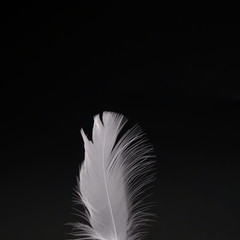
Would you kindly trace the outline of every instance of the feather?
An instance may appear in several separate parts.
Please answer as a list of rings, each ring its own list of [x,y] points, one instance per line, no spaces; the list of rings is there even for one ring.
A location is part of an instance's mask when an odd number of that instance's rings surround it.
[[[146,203],[142,194],[152,182],[155,179],[153,171],[154,162],[152,159],[152,148],[148,143],[138,124],[120,136],[119,135],[127,120],[123,115],[111,112],[103,112],[102,121],[99,114],[94,117],[94,123],[92,133],[92,140],[89,140],[81,128],[81,133],[83,138],[85,151],[85,157],[79,172],[78,184],[75,190],[77,197],[76,201],[84,206],[86,210],[82,215],[88,223],[74,223],[73,235],[82,239],[117,240],[131,240],[140,239],[145,235],[144,228],[151,215],[148,211],[150,205]]]

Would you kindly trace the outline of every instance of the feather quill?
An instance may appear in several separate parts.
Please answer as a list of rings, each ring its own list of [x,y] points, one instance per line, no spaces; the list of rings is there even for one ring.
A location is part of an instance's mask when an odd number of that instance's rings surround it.
[[[113,240],[132,240],[141,239],[145,234],[144,228],[151,214],[147,212],[150,205],[145,203],[144,198],[142,194],[155,178],[153,170],[154,162],[152,159],[152,147],[148,144],[143,132],[138,125],[130,129],[120,136],[119,135],[127,120],[123,115],[111,112],[103,112],[101,119],[99,114],[94,117],[94,123],[92,133],[92,140],[89,140],[81,128],[81,133],[83,138],[85,151],[85,157],[79,172],[78,183],[76,189],[77,202],[83,205],[86,210],[82,215],[88,224],[78,223],[74,224],[73,235],[82,239]]]

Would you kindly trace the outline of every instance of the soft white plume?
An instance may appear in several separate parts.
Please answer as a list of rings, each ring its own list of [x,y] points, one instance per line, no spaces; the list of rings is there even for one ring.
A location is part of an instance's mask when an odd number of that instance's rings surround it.
[[[75,223],[73,235],[82,239],[117,240],[140,240],[146,231],[144,227],[149,219],[149,215],[148,211],[149,205],[145,203],[144,198],[142,194],[154,179],[153,168],[154,161],[148,157],[152,157],[152,149],[145,138],[143,133],[137,125],[120,136],[119,134],[127,120],[123,115],[118,114],[111,112],[103,112],[101,121],[100,115],[94,116],[94,123],[92,133],[92,140],[88,139],[82,129],[81,132],[84,142],[85,152],[85,158],[81,167],[79,174],[78,184],[76,189],[77,197],[77,202],[83,204],[87,211],[82,215],[89,224]]]

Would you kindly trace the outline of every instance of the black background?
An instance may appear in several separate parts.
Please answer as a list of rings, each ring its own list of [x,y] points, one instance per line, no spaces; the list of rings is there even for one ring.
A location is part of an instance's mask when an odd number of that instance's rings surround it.
[[[1,231],[0,235],[2,239],[67,239],[71,229],[63,224],[77,219],[72,213],[72,196],[79,165],[83,158],[83,144],[79,131],[81,127],[90,133],[93,116],[105,110],[118,112],[127,116],[132,123],[139,123],[147,134],[155,150],[158,168],[155,197],[158,201],[157,220],[150,229],[147,239],[156,239],[169,240],[173,239],[220,240],[239,239],[240,193],[239,160],[240,108],[239,55],[239,22],[234,13],[216,9],[205,11],[210,6],[184,6],[131,3],[89,3],[48,5],[42,4],[32,4],[2,5],[1,12],[1,113],[1,176],[1,202],[0,207]]]

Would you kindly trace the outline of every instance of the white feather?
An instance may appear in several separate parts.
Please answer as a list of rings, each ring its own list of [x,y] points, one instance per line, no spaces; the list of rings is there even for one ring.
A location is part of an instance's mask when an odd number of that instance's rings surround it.
[[[119,134],[127,120],[123,115],[110,112],[103,112],[102,121],[99,115],[94,117],[94,124],[92,132],[92,141],[87,138],[82,129],[81,132],[84,142],[85,152],[85,158],[81,167],[76,191],[78,196],[77,202],[82,204],[87,209],[83,216],[89,224],[77,223],[74,226],[74,235],[83,239],[116,240],[130,240],[141,239],[144,234],[144,226],[149,219],[148,206],[144,201],[142,193],[150,183],[154,180],[153,169],[153,160],[150,160],[152,149],[144,137],[142,132],[138,126],[133,127],[120,137]]]

